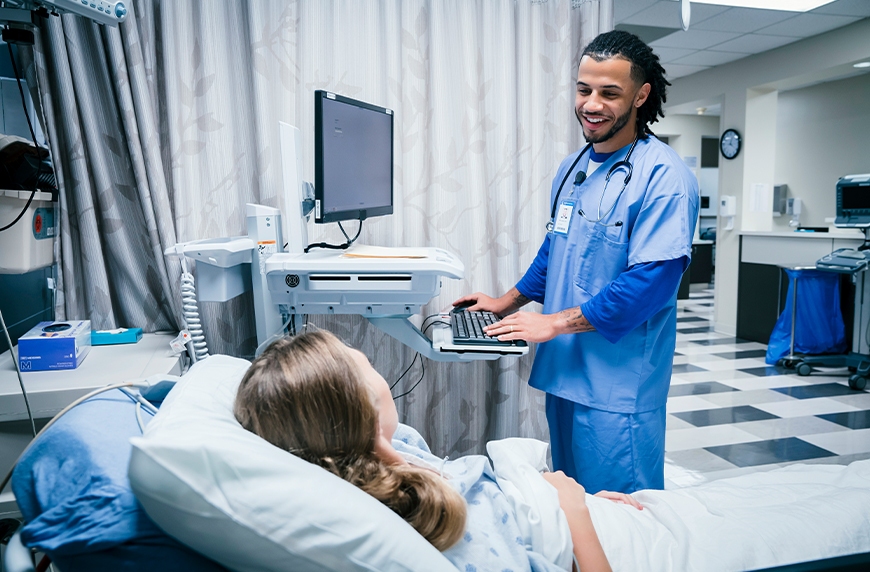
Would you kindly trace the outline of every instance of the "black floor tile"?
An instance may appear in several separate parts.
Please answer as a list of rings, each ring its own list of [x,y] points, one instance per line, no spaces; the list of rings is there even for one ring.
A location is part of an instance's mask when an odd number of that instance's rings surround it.
[[[702,333],[706,333],[715,331],[712,325],[711,326],[697,327],[696,328],[678,329],[677,332],[679,334],[687,334]]]
[[[701,382],[703,383],[683,384],[671,386],[667,397],[672,397],[690,395],[698,395],[738,391],[737,389],[717,382]]]
[[[771,376],[786,375],[788,372],[783,369],[778,368],[773,366],[764,366],[766,367],[743,368],[738,370],[744,372],[760,377]]]
[[[709,371],[699,366],[690,364],[675,364],[673,366],[672,373],[685,373],[698,372]]]
[[[776,419],[780,417],[750,406],[735,406],[704,410],[679,412],[671,414],[697,427],[728,424],[750,421],[755,421],[772,419]]]
[[[773,390],[798,399],[836,396],[847,395],[851,395],[856,392],[845,385],[837,383],[821,384],[775,388]]]
[[[677,320],[678,323],[691,322],[709,322],[709,319],[696,316],[689,316],[685,317],[678,317]]]
[[[746,340],[734,337],[729,338],[722,338],[707,340],[693,340],[689,343],[692,343],[707,346],[724,345],[729,344],[733,344],[750,343],[750,340]]]
[[[731,359],[736,360],[736,359],[753,358],[766,357],[767,350],[759,349],[757,350],[747,350],[718,353],[714,353],[713,355],[727,359]]]
[[[835,456],[835,454],[797,438],[787,438],[756,442],[710,447],[704,449],[740,467],[746,467]]]
[[[863,429],[870,428],[870,411],[856,411],[831,414],[817,415],[817,417],[821,418],[852,429]]]

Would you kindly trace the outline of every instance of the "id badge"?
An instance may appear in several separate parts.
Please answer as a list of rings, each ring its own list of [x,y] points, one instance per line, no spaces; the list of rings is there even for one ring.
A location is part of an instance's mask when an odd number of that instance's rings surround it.
[[[554,233],[567,236],[575,203],[573,200],[565,200],[560,204],[555,221],[554,228]]]

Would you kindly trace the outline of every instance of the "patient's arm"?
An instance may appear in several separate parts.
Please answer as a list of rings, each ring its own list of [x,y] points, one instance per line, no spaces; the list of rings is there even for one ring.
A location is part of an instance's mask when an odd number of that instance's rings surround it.
[[[612,572],[592,522],[588,508],[585,502],[585,488],[560,471],[553,473],[543,473],[544,478],[558,490],[560,506],[566,515],[573,543],[573,551],[581,572]]]

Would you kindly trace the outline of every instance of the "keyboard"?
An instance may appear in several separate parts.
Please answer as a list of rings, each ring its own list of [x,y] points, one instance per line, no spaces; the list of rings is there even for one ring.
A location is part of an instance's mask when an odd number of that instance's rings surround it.
[[[515,341],[500,341],[495,337],[490,337],[483,332],[484,327],[499,321],[499,317],[489,311],[469,311],[461,309],[454,309],[451,313],[451,322],[453,338],[453,343],[457,345],[481,345],[508,346],[527,345],[522,340],[520,345]]]
[[[843,248],[835,251],[819,259],[816,263],[817,268],[832,271],[846,273],[852,273],[860,271],[866,267],[870,258],[870,250],[859,251],[847,248]]]

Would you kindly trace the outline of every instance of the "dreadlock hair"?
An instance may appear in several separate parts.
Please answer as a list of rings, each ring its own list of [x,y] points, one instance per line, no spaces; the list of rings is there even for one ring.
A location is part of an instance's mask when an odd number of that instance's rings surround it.
[[[597,62],[614,58],[623,58],[631,63],[630,77],[639,85],[649,83],[651,87],[650,93],[643,105],[637,111],[637,134],[643,138],[647,133],[653,134],[648,125],[665,116],[661,105],[666,101],[667,86],[672,85],[664,77],[665,71],[652,49],[635,35],[624,31],[615,30],[598,35],[584,49],[580,58],[587,55]]]

